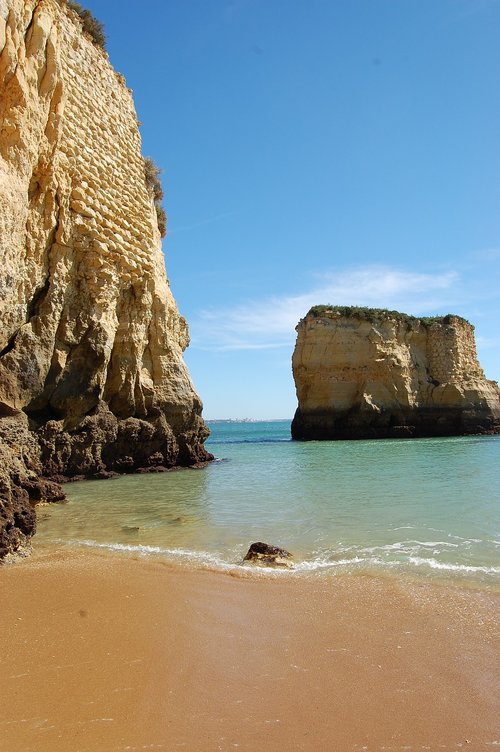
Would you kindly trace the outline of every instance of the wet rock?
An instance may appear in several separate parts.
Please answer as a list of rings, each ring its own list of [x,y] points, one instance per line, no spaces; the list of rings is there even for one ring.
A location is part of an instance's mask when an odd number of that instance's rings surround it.
[[[99,480],[104,480],[115,479],[120,477],[120,473],[114,471],[110,471],[102,469],[92,475],[90,479]]]
[[[256,542],[251,544],[247,553],[242,561],[248,561],[258,565],[274,567],[282,567],[291,569],[295,566],[291,560],[293,554],[282,548],[261,542]]]
[[[28,493],[30,500],[35,503],[54,503],[61,502],[66,500],[66,495],[59,483],[43,478],[38,478],[35,480],[28,480],[23,482],[22,486]]]
[[[29,544],[29,540],[36,530],[36,518],[30,495],[34,496],[37,491],[42,468],[39,462],[36,443],[29,431],[26,416],[21,413],[0,418],[0,558],[19,551],[24,551]]]
[[[168,468],[162,465],[153,465],[155,466],[142,467],[138,468],[136,472],[140,474],[163,473],[169,471],[170,468]]]

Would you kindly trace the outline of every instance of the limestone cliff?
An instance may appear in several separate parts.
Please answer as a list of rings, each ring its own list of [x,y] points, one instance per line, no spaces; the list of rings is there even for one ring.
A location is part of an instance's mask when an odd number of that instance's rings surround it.
[[[292,362],[298,400],[298,406],[292,425],[292,437],[296,439],[343,439],[436,436],[500,432],[500,392],[497,383],[486,379],[477,359],[473,328],[466,320],[453,315],[432,319],[419,319],[392,311],[316,306],[297,325],[298,336]]]
[[[131,93],[104,53],[82,30],[81,21],[63,0],[0,0],[0,250],[3,272],[0,278],[0,446],[3,461],[0,476],[0,554],[14,547],[33,530],[33,515],[26,500],[59,494],[52,486],[36,481],[41,474],[52,479],[78,475],[103,477],[110,471],[124,471],[155,466],[189,465],[211,458],[202,445],[209,433],[201,417],[201,405],[181,356],[189,341],[186,323],[179,314],[166,277],[154,198],[146,183],[137,119]]]

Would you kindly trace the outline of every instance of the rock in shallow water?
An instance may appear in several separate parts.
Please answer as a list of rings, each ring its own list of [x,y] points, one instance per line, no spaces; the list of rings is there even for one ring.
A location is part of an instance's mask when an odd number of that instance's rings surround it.
[[[291,560],[293,554],[282,548],[261,542],[256,542],[251,544],[247,553],[243,561],[249,561],[255,564],[274,567],[282,567],[291,569],[295,566]]]
[[[443,317],[417,318],[400,312],[366,308],[315,306],[297,326],[298,335],[292,362],[299,405],[291,426],[292,438],[302,440],[399,438],[500,433],[500,391],[496,382],[487,380],[477,358],[473,326],[461,317],[450,314]]]

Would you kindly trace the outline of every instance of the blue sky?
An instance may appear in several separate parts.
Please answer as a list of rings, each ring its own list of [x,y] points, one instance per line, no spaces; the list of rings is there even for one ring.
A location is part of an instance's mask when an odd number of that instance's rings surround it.
[[[290,366],[297,322],[313,304],[364,305],[397,309],[416,315],[456,313],[475,323],[479,358],[488,377],[500,380],[500,87],[500,0],[181,0],[119,0],[81,0],[105,24],[111,61],[133,90],[145,152],[161,167],[169,227],[164,249],[172,291],[190,326],[191,343],[185,357],[208,418],[239,417],[263,418],[292,417],[297,403]]]

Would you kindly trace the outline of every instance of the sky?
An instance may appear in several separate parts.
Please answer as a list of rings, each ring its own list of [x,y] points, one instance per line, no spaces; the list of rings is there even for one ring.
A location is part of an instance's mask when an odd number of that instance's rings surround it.
[[[356,305],[395,309],[418,316],[457,313],[475,324],[479,359],[488,378],[500,381],[500,44],[500,0],[143,0],[81,0],[105,26],[110,60],[133,91],[145,153],[161,167],[168,224],[164,250],[171,288],[190,329],[191,343],[184,357],[204,406],[204,418],[291,418],[297,406],[291,366],[297,323],[313,304]]]

